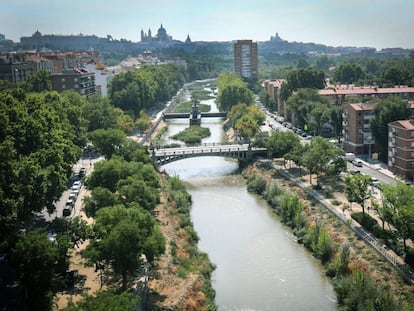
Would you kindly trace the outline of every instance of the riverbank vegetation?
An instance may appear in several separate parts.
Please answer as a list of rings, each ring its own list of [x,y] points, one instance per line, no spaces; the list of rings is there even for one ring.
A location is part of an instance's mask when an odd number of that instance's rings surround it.
[[[353,232],[327,210],[318,204],[302,190],[286,179],[277,172],[269,171],[267,166],[256,165],[249,167],[242,172],[247,180],[247,186],[249,190],[258,194],[265,198],[269,205],[285,224],[290,227],[297,238],[298,242],[302,244],[323,263],[327,275],[333,278],[333,283],[337,296],[338,304],[341,310],[412,310],[414,297],[411,290],[411,286],[405,284],[400,276],[373,250],[367,247],[363,241],[359,240]]]
[[[168,101],[182,86],[187,81],[187,75],[184,67],[173,64],[168,64],[161,66],[145,66],[139,70],[125,72],[114,76],[108,86],[109,99],[114,106],[120,108],[134,118],[137,117],[141,110],[149,111],[162,107],[164,102]]]
[[[192,107],[194,102],[194,100],[192,101],[185,102],[178,104],[174,110],[174,113],[189,113],[192,111]],[[200,112],[208,112],[211,110],[211,106],[206,104],[198,103],[198,107]]]
[[[197,125],[192,125],[184,130],[172,136],[172,138],[176,140],[180,140],[186,143],[187,144],[196,144],[201,143],[202,139],[210,136],[211,134],[209,128],[205,128]]]

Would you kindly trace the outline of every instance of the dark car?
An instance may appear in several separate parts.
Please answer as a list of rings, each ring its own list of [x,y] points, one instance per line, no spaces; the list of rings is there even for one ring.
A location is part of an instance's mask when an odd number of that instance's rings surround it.
[[[86,172],[86,168],[82,167],[79,172],[79,177],[81,178],[85,176]]]
[[[66,217],[71,215],[72,209],[70,206],[65,206],[62,213],[63,216]]]

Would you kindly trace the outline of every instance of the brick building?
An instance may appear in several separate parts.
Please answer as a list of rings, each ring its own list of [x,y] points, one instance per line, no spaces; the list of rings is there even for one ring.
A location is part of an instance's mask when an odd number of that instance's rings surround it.
[[[346,152],[352,152],[356,154],[369,154],[370,157],[375,150],[375,142],[370,130],[370,120],[374,117],[373,110],[376,104],[372,102],[365,103],[352,103],[344,105],[343,116],[343,147]]]
[[[283,79],[278,79],[276,80],[264,80],[262,84],[263,87],[267,93],[271,96],[275,103],[276,109],[280,115],[285,116],[287,112],[286,105],[286,104],[280,97],[280,91],[282,84],[286,83],[287,81]]]
[[[400,120],[392,122],[388,124],[388,167],[393,173],[402,177],[410,181],[414,181],[414,119],[409,120]]]

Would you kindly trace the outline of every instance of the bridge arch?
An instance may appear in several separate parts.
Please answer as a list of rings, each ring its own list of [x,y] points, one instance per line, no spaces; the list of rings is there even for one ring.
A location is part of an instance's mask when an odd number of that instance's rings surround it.
[[[232,158],[239,160],[241,162],[250,160],[258,155],[265,156],[267,155],[267,148],[260,148],[252,147],[247,144],[240,145],[238,144],[224,145],[216,144],[210,145],[206,144],[204,145],[194,146],[188,147],[168,148],[150,149],[151,158],[154,163],[159,166],[184,159],[189,158],[208,156],[216,156]]]

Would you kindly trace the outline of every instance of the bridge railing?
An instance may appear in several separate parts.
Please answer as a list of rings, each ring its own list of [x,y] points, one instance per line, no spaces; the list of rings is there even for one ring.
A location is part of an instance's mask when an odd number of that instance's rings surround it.
[[[153,150],[162,149],[182,148],[198,147],[202,147],[219,146],[227,146],[231,145],[233,146],[237,145],[242,146],[245,144],[233,143],[223,143],[214,142],[210,143],[207,143],[193,144],[177,146],[163,145],[152,145]]]

